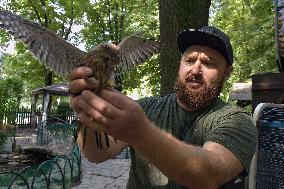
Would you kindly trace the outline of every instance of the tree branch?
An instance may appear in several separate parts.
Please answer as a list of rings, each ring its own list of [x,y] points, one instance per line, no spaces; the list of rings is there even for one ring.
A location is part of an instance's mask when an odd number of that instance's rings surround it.
[[[119,32],[118,17],[119,7],[117,2],[115,2],[115,7],[114,22],[114,30],[115,28],[114,34],[115,36],[114,43],[117,44],[119,43],[119,38],[118,40],[119,36]]]
[[[48,14],[46,10],[46,5],[45,0],[41,0],[41,5],[43,10],[44,16],[44,26],[48,28],[48,15],[46,14]]]
[[[121,4],[121,10],[120,23],[119,40],[120,42],[122,40],[124,29],[124,16],[125,18],[124,5],[125,1],[123,0]]]
[[[249,0],[244,0],[245,5],[249,8],[251,15],[253,12],[253,10],[251,4]]]
[[[113,31],[111,23],[111,9],[109,0],[107,0],[107,4],[105,5],[107,5],[108,15],[108,23],[110,38],[112,42],[113,40]]]
[[[43,24],[43,23],[41,19],[40,15],[36,7],[33,3],[32,0],[28,0],[29,3],[34,11],[35,15],[36,15],[37,19],[42,26]]]
[[[64,39],[67,40],[70,33],[71,33],[71,29],[73,25],[75,15],[74,17],[74,4],[72,0],[71,4],[72,2],[71,9],[71,17],[69,22],[69,26],[65,34]]]

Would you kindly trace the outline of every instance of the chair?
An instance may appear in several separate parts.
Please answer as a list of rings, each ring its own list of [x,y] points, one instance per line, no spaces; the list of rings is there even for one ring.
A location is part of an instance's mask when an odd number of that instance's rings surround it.
[[[284,104],[260,103],[256,108],[254,112],[253,118],[258,129],[258,144],[256,153],[253,161],[251,167],[249,186],[250,189],[279,189],[284,188]]]

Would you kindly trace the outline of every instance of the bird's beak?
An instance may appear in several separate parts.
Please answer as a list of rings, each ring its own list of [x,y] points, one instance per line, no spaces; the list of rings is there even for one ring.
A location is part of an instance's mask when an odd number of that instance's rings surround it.
[[[117,51],[119,50],[119,47],[116,45],[112,43],[108,43],[109,47],[114,50]]]

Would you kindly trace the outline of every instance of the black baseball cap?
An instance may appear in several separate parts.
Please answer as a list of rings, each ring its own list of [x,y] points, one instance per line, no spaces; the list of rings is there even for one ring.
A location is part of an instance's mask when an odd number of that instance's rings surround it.
[[[199,29],[189,29],[182,32],[177,36],[177,41],[178,47],[181,53],[185,52],[187,48],[193,45],[203,45],[208,46],[216,50],[224,56],[230,66],[231,65],[233,64],[233,50],[230,41],[229,37],[223,32],[220,30],[212,26],[205,26]]]

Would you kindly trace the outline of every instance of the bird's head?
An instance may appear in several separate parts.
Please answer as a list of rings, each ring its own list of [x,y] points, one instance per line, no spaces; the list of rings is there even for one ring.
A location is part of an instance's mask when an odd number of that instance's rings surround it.
[[[95,48],[90,52],[89,53],[89,62],[94,65],[90,65],[95,67],[99,66],[101,69],[101,67],[105,67],[105,69],[110,70],[113,70],[116,65],[119,64],[119,58],[118,47],[115,45],[111,43],[105,43],[100,45]],[[105,71],[107,70],[103,70]]]
[[[109,81],[114,79],[111,78],[113,74],[113,72],[115,68],[119,63],[119,51],[117,46],[111,43],[106,43],[99,45],[89,52],[85,60],[86,61],[86,65],[92,68],[93,69],[95,78],[99,80],[102,86],[108,85]]]

